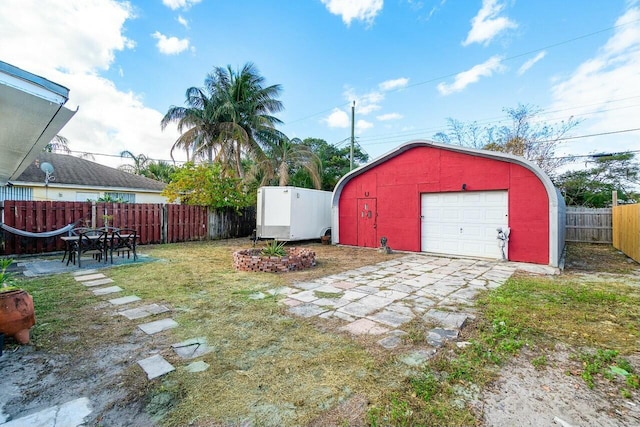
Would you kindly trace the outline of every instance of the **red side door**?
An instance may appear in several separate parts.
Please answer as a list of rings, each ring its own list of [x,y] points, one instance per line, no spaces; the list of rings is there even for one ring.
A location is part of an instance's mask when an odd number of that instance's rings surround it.
[[[366,199],[358,199],[358,218],[357,241],[358,246],[369,247],[378,247],[377,236],[377,220],[376,199],[372,198]]]

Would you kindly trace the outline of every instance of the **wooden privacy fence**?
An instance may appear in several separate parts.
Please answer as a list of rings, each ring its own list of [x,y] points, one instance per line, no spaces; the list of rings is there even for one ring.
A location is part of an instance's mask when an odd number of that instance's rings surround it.
[[[77,226],[102,227],[106,225],[122,228],[135,229],[139,235],[139,244],[166,243],[221,238],[248,236],[255,226],[255,209],[249,208],[239,214],[232,210],[223,212],[210,211],[207,207],[165,204],[137,204],[90,202],[15,201],[14,201],[6,201],[0,204],[0,216],[5,224],[17,229],[33,233],[40,233],[59,229],[74,222]],[[58,236],[43,238],[24,237],[0,230],[0,254],[6,255],[50,252],[64,249],[64,245]],[[210,228],[211,224],[215,224],[214,234]]]
[[[612,244],[612,212],[611,208],[596,208],[574,207],[567,207],[566,212],[566,241],[571,242],[603,243]]]
[[[633,204],[631,205],[623,205],[613,207],[613,246],[637,262],[640,262],[640,204]]]

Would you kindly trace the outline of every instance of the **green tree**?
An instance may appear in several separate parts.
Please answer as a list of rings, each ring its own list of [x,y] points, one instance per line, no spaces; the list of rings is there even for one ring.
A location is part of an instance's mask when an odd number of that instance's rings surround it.
[[[610,206],[612,202],[612,192],[617,190],[618,200],[627,202],[640,201],[640,195],[637,191],[640,180],[640,167],[636,161],[633,153],[623,153],[608,155],[595,155],[590,162],[592,166],[584,170],[574,170],[566,172],[555,179],[554,183],[561,191],[565,198],[567,205],[592,207],[596,208]]]
[[[47,152],[59,152],[67,154],[71,154],[71,151],[68,145],[70,140],[61,135],[57,135],[45,146],[44,151]]]
[[[538,120],[540,114],[542,110],[531,105],[520,104],[515,108],[508,108],[504,109],[510,120],[510,125],[496,125],[481,127],[477,122],[465,123],[451,118],[447,119],[449,129],[445,132],[436,133],[433,138],[437,141],[446,143],[507,153],[523,157],[535,163],[550,176],[554,175],[559,167],[571,161],[568,157],[557,157],[555,153],[563,138],[581,122],[571,117],[567,120],[556,123],[549,123]]]
[[[309,147],[311,151],[315,153],[322,163],[321,190],[332,191],[339,180],[350,171],[350,147],[346,146],[341,148],[328,144],[325,140],[316,138],[307,138],[303,140],[303,144]],[[301,168],[293,168],[291,175],[291,184],[300,187],[310,187],[312,182],[307,171]],[[354,166],[356,167],[368,161],[368,155],[362,151],[360,147],[356,145],[354,148]]]
[[[170,123],[176,123],[181,135],[172,147],[172,154],[174,149],[184,149],[191,160],[202,159],[206,153],[209,162],[217,161],[225,167],[233,168],[238,176],[243,177],[242,159],[243,155],[248,155],[260,161],[264,160],[263,147],[277,142],[283,135],[274,126],[282,122],[273,115],[283,109],[282,103],[277,99],[281,90],[280,85],[264,86],[265,80],[252,63],[246,63],[243,68],[235,71],[230,67],[217,67],[207,77],[203,88],[192,87],[186,90],[186,107],[171,106],[160,123],[163,130]]]
[[[141,174],[142,175],[148,178],[167,183],[171,182],[172,176],[176,170],[176,167],[164,161],[152,161],[142,169]]]
[[[125,150],[120,153],[120,158],[128,158],[132,160],[134,164],[129,164],[119,165],[118,169],[132,174],[141,175],[143,171],[151,161],[147,156],[143,154],[135,155],[131,152]]]
[[[177,200],[182,204],[203,206],[207,206],[218,209],[227,208],[241,209],[254,203],[255,195],[249,195],[244,192],[241,180],[229,171],[224,171],[219,163],[196,165],[192,163],[188,163],[176,170],[171,181],[165,188],[162,193],[171,203]]]
[[[265,185],[276,184],[280,186],[290,185],[291,179],[290,171],[303,170],[310,181],[308,187],[319,189],[321,188],[322,168],[321,160],[313,150],[301,140],[297,138],[290,139],[284,136],[280,140],[270,145],[265,151],[265,159],[254,164],[253,175],[261,177],[260,181],[260,185]]]

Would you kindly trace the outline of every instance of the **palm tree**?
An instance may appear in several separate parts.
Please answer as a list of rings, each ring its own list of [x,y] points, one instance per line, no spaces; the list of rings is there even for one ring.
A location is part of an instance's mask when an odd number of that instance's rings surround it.
[[[129,158],[133,160],[133,165],[129,164],[125,164],[118,167],[118,169],[132,174],[141,175],[145,167],[149,164],[150,160],[147,156],[143,154],[135,155],[131,152],[126,150],[120,153],[120,158]]]
[[[266,156],[262,161],[255,163],[252,173],[253,176],[261,176],[261,181],[260,185],[265,185],[277,180],[279,186],[285,186],[289,184],[291,170],[301,168],[306,170],[313,184],[314,188],[320,189],[322,185],[322,163],[320,158],[315,154],[311,148],[298,138],[289,139],[285,135],[276,143],[271,145],[266,152]]]
[[[184,149],[190,161],[206,156],[210,162],[216,161],[235,170],[238,176],[243,177],[242,156],[247,155],[255,158],[259,161],[264,160],[263,147],[272,145],[283,136],[274,126],[282,122],[271,114],[283,110],[282,102],[276,99],[281,90],[279,85],[264,87],[264,79],[252,63],[246,63],[242,69],[235,71],[229,67],[217,67],[206,77],[204,88],[188,88],[186,94],[186,107],[171,106],[161,122],[162,130],[170,123],[175,122],[181,135],[171,149]]]
[[[141,175],[159,181],[167,183],[171,182],[171,178],[175,170],[174,166],[164,161],[152,161],[141,171]]]
[[[71,154],[70,148],[68,147],[69,141],[68,139],[61,135],[57,135],[45,146],[44,151],[47,152],[61,152],[67,154]]]

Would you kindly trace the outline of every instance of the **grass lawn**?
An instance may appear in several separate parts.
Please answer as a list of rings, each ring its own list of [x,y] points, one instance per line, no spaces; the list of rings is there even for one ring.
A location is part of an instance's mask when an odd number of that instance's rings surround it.
[[[411,369],[397,360],[395,352],[383,350],[373,340],[335,333],[335,323],[291,317],[274,296],[256,300],[249,295],[298,281],[312,279],[389,259],[388,255],[365,249],[310,245],[318,254],[318,266],[311,270],[280,275],[237,272],[232,268],[232,252],[250,244],[245,240],[164,245],[139,249],[160,261],[105,270],[106,274],[131,294],[139,295],[144,301],[168,305],[180,327],[164,333],[161,341],[154,342],[161,354],[176,366],[184,365],[169,348],[169,344],[204,335],[214,350],[201,358],[211,366],[207,371],[195,374],[180,369],[149,383],[136,363],[127,368],[124,383],[131,399],[142,399],[155,418],[163,425],[226,425],[251,420],[257,425],[451,425],[476,425],[479,415],[470,403],[478,391],[498,375],[500,365],[527,347],[533,354],[531,362],[544,367],[544,355],[560,342],[577,349],[576,356],[585,359],[582,375],[585,381],[601,378],[612,365],[627,371],[628,384],[619,386],[631,394],[637,393],[637,378],[624,357],[636,352],[639,335],[638,285],[613,274],[605,280],[582,274],[586,271],[574,269],[554,278],[517,274],[503,286],[480,297],[476,321],[463,330],[466,348],[448,345],[421,369]],[[22,285],[34,295],[39,323],[32,329],[32,340],[41,350],[74,354],[80,361],[84,350],[129,340],[137,324],[117,315],[68,275],[23,281]],[[600,271],[614,268],[614,273],[628,273],[637,267],[612,250],[604,258]],[[595,250],[588,246],[572,248],[571,257],[592,257]],[[424,340],[409,335],[407,345],[424,346]]]

